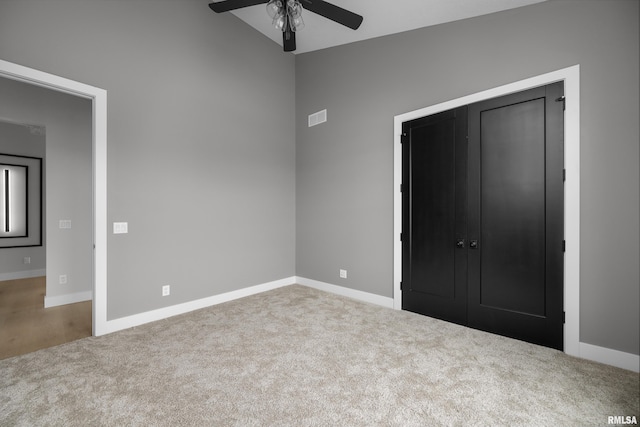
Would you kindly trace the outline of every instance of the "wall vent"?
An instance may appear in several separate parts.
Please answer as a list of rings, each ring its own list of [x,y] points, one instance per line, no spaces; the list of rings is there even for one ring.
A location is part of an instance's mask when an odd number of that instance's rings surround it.
[[[327,111],[325,108],[324,110],[314,113],[308,116],[308,127],[310,127],[323,123],[327,121]]]

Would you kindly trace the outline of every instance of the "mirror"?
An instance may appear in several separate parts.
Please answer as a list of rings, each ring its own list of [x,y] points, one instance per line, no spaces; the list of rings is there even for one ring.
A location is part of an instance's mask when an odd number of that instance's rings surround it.
[[[42,158],[25,155],[24,148],[35,141],[43,144],[45,137],[44,127],[12,123],[0,121],[0,248],[35,246],[42,246]]]

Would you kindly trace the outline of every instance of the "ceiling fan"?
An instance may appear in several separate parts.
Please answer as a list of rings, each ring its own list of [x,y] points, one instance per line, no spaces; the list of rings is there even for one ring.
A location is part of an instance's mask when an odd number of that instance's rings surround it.
[[[211,3],[208,5],[214,12],[220,13],[251,6],[262,4],[267,4],[266,8],[268,14],[273,20],[273,25],[283,33],[283,47],[285,52],[290,52],[296,50],[296,41],[295,32],[304,28],[304,22],[302,18],[302,10],[303,8],[354,30],[358,29],[363,20],[363,17],[347,10],[324,1],[318,0],[225,0]]]

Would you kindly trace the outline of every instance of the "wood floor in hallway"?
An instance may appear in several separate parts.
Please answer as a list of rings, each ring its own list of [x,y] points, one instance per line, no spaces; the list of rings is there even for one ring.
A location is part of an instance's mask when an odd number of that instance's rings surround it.
[[[92,330],[91,301],[77,303],[48,308],[44,308],[44,299],[46,287],[46,277],[41,277],[24,279],[10,280],[0,282],[0,360],[54,346],[86,337],[91,336]]]

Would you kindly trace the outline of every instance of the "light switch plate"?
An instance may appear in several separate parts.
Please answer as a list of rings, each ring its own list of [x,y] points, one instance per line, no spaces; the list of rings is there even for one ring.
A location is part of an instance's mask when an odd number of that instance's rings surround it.
[[[126,222],[114,222],[113,225],[113,233],[116,234],[124,234],[128,233],[128,223]]]

